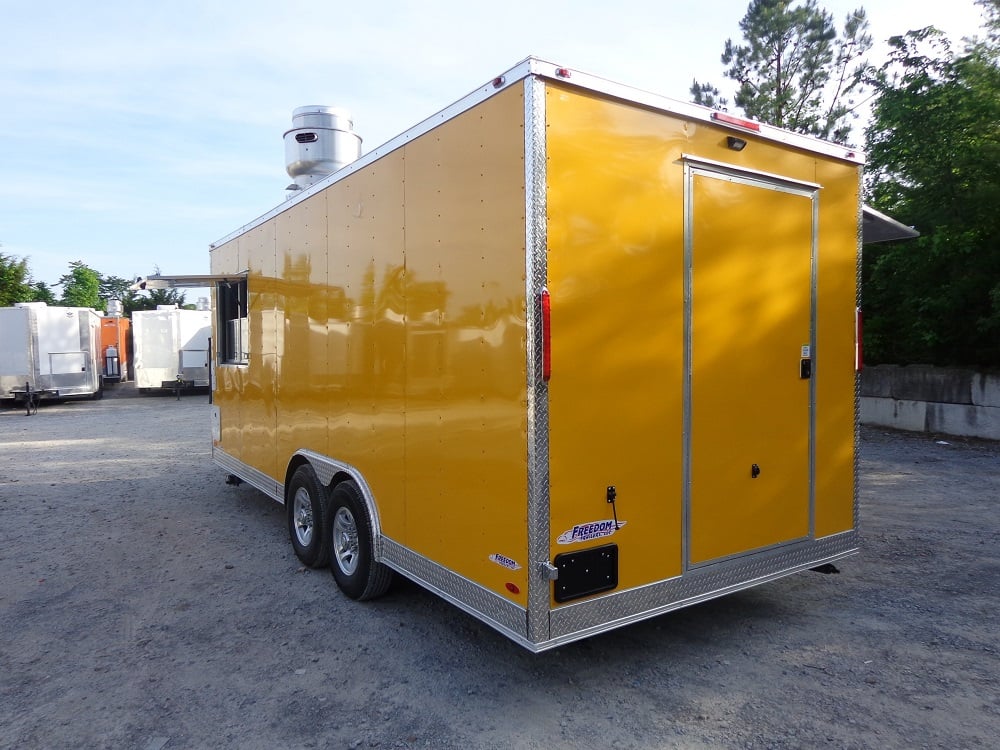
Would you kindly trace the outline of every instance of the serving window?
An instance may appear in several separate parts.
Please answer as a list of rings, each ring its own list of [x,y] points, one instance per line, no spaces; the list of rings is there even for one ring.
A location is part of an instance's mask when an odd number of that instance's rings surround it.
[[[247,278],[236,280],[219,281],[217,287],[218,341],[219,364],[248,364],[249,357],[248,304],[248,287]]]

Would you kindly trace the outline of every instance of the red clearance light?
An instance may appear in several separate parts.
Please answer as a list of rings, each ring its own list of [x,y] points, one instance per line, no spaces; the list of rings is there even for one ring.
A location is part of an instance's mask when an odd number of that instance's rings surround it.
[[[711,112],[711,118],[715,121],[743,128],[756,132],[760,132],[760,123],[753,121],[735,117],[721,112]]]
[[[863,314],[861,308],[856,308],[856,371],[860,372],[863,368]]]
[[[506,582],[505,587],[510,593],[515,594],[520,594],[520,589],[515,583],[511,582]]]
[[[505,76],[499,76],[494,79],[492,83],[493,87],[498,89],[505,84]]]
[[[551,376],[551,306],[550,295],[547,289],[543,289],[540,295],[542,322],[543,356],[543,381],[548,382]]]
[[[565,68],[557,68],[555,71],[555,76],[563,78],[567,78],[567,79],[571,77],[571,73],[569,69]]]

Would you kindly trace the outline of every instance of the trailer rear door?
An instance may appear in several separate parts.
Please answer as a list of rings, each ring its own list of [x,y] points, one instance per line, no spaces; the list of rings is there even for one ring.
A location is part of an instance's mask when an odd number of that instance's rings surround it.
[[[688,565],[697,566],[808,537],[811,532],[811,425],[814,298],[813,263],[818,194],[816,186],[709,165],[688,164],[686,185],[687,323],[687,447]]]

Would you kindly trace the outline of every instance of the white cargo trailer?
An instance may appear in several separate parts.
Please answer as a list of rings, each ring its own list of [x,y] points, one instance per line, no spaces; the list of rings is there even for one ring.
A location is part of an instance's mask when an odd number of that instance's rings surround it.
[[[160,305],[156,310],[132,312],[133,362],[136,386],[141,390],[181,387],[209,387],[209,351],[211,335],[211,312],[204,310],[185,310],[173,305]]]
[[[99,397],[102,393],[100,360],[101,316],[92,309],[72,307],[49,307],[45,302],[27,302],[0,309],[0,399],[25,400],[30,393],[36,398]]]

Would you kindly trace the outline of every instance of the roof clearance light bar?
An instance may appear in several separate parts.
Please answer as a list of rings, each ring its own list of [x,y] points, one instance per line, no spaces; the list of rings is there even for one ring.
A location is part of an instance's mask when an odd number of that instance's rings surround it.
[[[760,123],[754,121],[738,118],[725,113],[713,111],[710,118],[718,122],[740,127],[755,132],[760,132]]]

